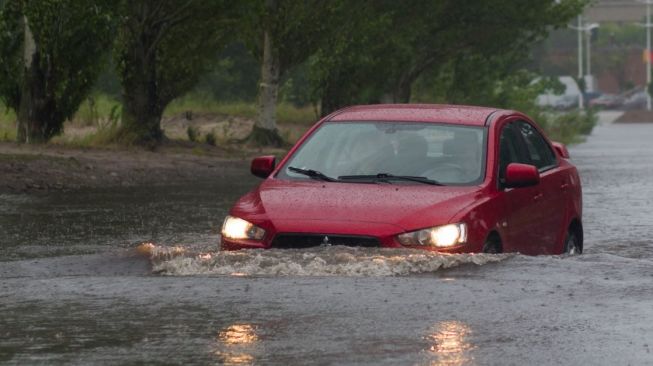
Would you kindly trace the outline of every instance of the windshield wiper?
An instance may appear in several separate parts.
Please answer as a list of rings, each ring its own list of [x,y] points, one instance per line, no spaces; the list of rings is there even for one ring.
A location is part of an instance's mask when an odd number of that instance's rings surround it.
[[[288,169],[289,170],[296,173],[300,174],[305,175],[311,178],[330,182],[338,182],[339,180],[340,179],[333,178],[326,175],[318,171],[311,169],[304,169],[290,166]]]
[[[395,175],[387,173],[379,173],[375,175],[353,175],[339,176],[338,179],[343,181],[352,180],[365,180],[369,179],[387,181],[396,180],[409,181],[433,185],[442,186],[445,185],[435,180],[430,179],[426,177],[413,176]]]

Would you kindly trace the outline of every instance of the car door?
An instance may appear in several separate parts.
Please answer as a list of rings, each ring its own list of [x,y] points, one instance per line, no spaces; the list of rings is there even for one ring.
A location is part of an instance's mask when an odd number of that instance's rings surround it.
[[[536,191],[536,200],[538,224],[537,229],[538,240],[533,242],[538,246],[532,248],[535,254],[552,254],[556,246],[556,242],[565,220],[565,195],[560,191],[561,182],[565,180],[564,173],[559,167],[559,163],[551,146],[535,126],[528,122],[521,120],[514,124],[519,133],[531,164],[536,166],[540,174],[540,184],[534,187]]]
[[[531,164],[531,160],[525,149],[515,122],[505,124],[500,133],[499,150],[499,162],[498,183],[502,193],[505,206],[505,216],[501,224],[504,228],[505,236],[503,244],[504,251],[509,252],[516,251],[525,254],[537,254],[540,247],[545,243],[542,238],[543,230],[539,227],[543,218],[541,206],[542,201],[540,195],[541,189],[539,185],[520,188],[507,188],[501,187],[504,181],[507,166],[511,163]]]

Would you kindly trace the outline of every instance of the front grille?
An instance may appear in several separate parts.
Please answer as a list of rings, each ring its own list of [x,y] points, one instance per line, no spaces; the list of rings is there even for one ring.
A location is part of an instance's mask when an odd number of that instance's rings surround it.
[[[361,236],[334,235],[324,234],[294,234],[277,234],[272,242],[272,248],[281,248],[285,249],[300,248],[307,248],[316,247],[324,245],[340,245],[354,247],[379,247],[380,243],[378,239],[373,237]]]

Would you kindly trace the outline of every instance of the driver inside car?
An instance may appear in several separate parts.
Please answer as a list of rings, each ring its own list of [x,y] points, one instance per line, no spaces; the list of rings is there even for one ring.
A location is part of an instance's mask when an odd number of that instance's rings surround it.
[[[390,142],[384,134],[376,131],[370,131],[359,134],[356,139],[356,143],[350,149],[350,174],[363,174],[374,175],[380,173],[388,173],[388,163],[394,156],[394,151]]]
[[[448,168],[459,180],[469,182],[476,180],[480,174],[480,151],[478,139],[474,132],[461,131],[457,131],[454,135],[453,139],[444,142],[443,147],[443,153],[446,159],[445,168]]]
[[[400,134],[396,141],[396,155],[391,164],[391,173],[398,175],[418,176],[422,176],[424,172],[432,168],[427,156],[428,148],[428,141],[422,136],[413,132]]]

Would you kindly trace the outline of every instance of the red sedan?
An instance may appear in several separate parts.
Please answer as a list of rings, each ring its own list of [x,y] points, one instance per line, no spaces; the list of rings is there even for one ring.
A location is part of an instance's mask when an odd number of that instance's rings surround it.
[[[537,125],[523,113],[489,108],[441,105],[376,105],[351,107],[336,112],[319,121],[303,136],[278,165],[272,155],[253,159],[251,173],[265,179],[260,185],[237,201],[223,223],[221,248],[227,250],[250,248],[299,248],[334,245],[399,248],[418,248],[450,253],[471,252],[519,252],[525,254],[581,254],[583,247],[581,184],[577,170],[569,161],[569,154],[563,144],[550,142]]]

